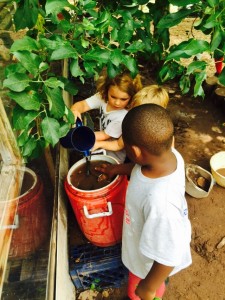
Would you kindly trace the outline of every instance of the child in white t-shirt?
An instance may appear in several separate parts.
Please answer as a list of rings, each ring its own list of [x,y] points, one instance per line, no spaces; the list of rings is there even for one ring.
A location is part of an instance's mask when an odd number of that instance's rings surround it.
[[[168,93],[165,88],[162,87],[155,84],[144,87],[140,90],[133,96],[133,100],[129,108],[130,109],[133,107],[144,104],[149,103],[154,103],[159,105],[165,108],[167,107],[169,101],[169,97]],[[113,141],[109,140],[100,141],[96,141],[93,150],[100,149],[98,148],[104,149],[110,151],[118,151],[123,149],[124,147],[122,136],[118,139]]]
[[[122,135],[121,127],[122,121],[127,112],[127,108],[132,104],[133,97],[142,87],[140,76],[139,74],[133,79],[128,71],[125,71],[111,79],[107,74],[106,69],[103,70],[96,84],[97,89],[97,93],[89,98],[85,100],[76,102],[71,108],[71,109],[75,116],[81,118],[81,114],[92,109],[100,109],[100,131],[95,131],[96,142],[101,141],[118,139]],[[112,156],[116,158],[119,162],[123,162],[126,155],[124,150],[113,152],[107,151],[107,154]]]
[[[173,139],[174,129],[172,121],[166,109],[154,104],[144,104],[130,110],[126,115],[122,124],[122,135],[125,146],[126,153],[131,160],[136,163],[132,170],[127,192],[126,199],[123,227],[122,248],[122,261],[129,270],[128,291],[129,298],[133,300],[141,299],[148,300],[152,300],[156,297],[162,297],[165,289],[165,281],[167,277],[172,275],[189,266],[192,262],[190,249],[191,233],[191,226],[188,217],[188,209],[185,197],[185,171],[183,158],[178,151],[171,147]]]

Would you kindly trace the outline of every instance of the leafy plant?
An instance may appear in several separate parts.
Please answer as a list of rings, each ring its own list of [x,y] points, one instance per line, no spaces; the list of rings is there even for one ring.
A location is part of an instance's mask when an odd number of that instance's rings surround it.
[[[186,93],[190,90],[191,82],[190,78],[194,77],[194,96],[205,96],[201,85],[206,75],[207,62],[197,60],[198,55],[206,51],[211,54],[212,58],[218,53],[224,56],[224,0],[208,0],[203,2],[194,0],[158,0],[151,4],[148,0],[126,0],[114,1],[76,0],[72,3],[65,0],[17,0],[17,8],[14,18],[16,29],[30,28],[22,39],[15,41],[11,48],[11,52],[18,61],[6,68],[4,84],[9,90],[9,96],[16,103],[13,113],[13,128],[18,131],[18,142],[24,158],[32,158],[38,155],[48,144],[55,146],[59,139],[67,133],[70,127],[74,122],[74,118],[69,108],[65,106],[62,95],[63,89],[76,96],[78,89],[78,82],[83,84],[90,78],[96,78],[103,66],[107,67],[108,74],[112,77],[119,73],[123,68],[128,68],[133,76],[137,74],[139,61],[149,62],[157,66],[156,77],[160,83],[177,77],[179,81],[182,92]],[[211,41],[207,42],[193,38],[179,44],[170,47],[170,41],[169,28],[179,24],[185,17],[197,16],[193,26],[211,35]],[[68,59],[69,63],[71,78],[69,79],[63,77],[55,71],[52,65],[60,65],[64,59]],[[185,59],[196,57],[188,67],[184,67],[180,62],[181,58]],[[169,13],[169,4],[179,5],[180,10],[175,13]],[[219,77],[222,84],[224,81],[225,75],[223,71]]]
[[[181,90],[184,94],[190,91],[192,81],[194,81],[194,96],[200,96],[204,98],[204,92],[201,85],[206,78],[206,69],[207,65],[206,61],[198,59],[199,55],[207,51],[211,55],[212,59],[215,59],[224,57],[225,47],[225,33],[224,29],[225,25],[225,2],[222,0],[211,0],[201,1],[195,0],[191,1],[183,0],[170,0],[170,3],[181,8],[177,13],[169,14],[161,19],[157,26],[160,28],[171,27],[179,23],[185,17],[190,16],[194,16],[193,23],[193,28],[201,31],[210,37],[210,41],[200,40],[193,38],[172,47],[168,49],[165,59],[164,65],[160,71],[159,75],[162,82],[175,77],[178,73],[180,77],[179,82]],[[181,58],[186,59],[193,58],[193,61],[185,68],[180,62]],[[220,83],[224,84],[225,80],[225,72],[223,71],[219,76]],[[191,14],[190,11],[190,7],[186,6],[191,4]]]

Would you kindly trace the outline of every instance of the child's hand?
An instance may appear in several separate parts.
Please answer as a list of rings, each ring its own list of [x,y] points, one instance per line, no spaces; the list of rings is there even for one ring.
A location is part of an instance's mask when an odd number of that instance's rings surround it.
[[[116,169],[117,165],[107,164],[102,164],[102,165],[95,167],[95,170],[102,173],[104,173],[99,176],[99,179],[101,179],[101,175],[103,179],[104,177],[104,180],[108,178],[109,179],[111,179],[117,175]],[[104,175],[106,176],[103,176]]]
[[[77,117],[81,120],[82,120],[81,113],[78,111],[71,108],[72,113],[74,114],[75,119],[75,121]]]
[[[94,151],[98,149],[102,148],[101,143],[101,141],[96,141],[92,149],[92,151]]]

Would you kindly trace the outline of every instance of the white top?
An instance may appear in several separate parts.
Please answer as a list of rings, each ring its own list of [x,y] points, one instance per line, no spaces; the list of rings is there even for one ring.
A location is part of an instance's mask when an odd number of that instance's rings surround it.
[[[152,179],[144,176],[141,170],[141,166],[136,164],[132,171],[126,197],[126,202],[123,227],[122,250],[122,260],[124,264],[132,273],[141,278],[145,278],[149,272],[154,261],[167,266],[175,267],[170,275],[174,274],[190,265],[192,263],[190,247],[191,235],[191,226],[188,217],[188,212],[187,203],[185,197],[185,171],[183,158],[174,148],[173,151],[177,159],[177,170],[170,175],[159,178]]]
[[[99,93],[96,94],[86,99],[88,106],[92,109],[100,109],[100,130],[103,131],[113,139],[118,139],[122,134],[122,123],[123,119],[128,111],[125,109],[110,111],[108,112],[106,111],[107,105],[101,97]],[[117,151],[108,151],[107,149],[106,154],[112,156],[117,159],[120,163],[124,162],[125,158],[126,155],[125,150]]]

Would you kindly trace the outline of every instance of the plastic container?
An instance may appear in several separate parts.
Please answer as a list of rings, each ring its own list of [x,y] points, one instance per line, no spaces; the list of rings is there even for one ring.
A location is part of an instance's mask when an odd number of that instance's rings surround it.
[[[94,146],[95,142],[95,135],[93,130],[87,126],[84,126],[82,122],[79,118],[77,118],[76,123],[76,127],[71,129],[70,130],[67,134],[67,135],[61,138],[60,137],[60,142],[63,147],[66,148],[74,149],[81,152],[86,156],[90,156],[90,149]]]
[[[85,237],[93,244],[100,247],[106,247],[114,245],[122,241],[122,227],[124,210],[125,196],[128,182],[126,176],[119,175],[109,184],[99,189],[87,191],[78,189],[71,184],[70,178],[73,171],[86,161],[85,159],[81,159],[70,168],[65,181],[65,189],[69,199],[78,223]],[[114,164],[118,163],[113,157],[102,155],[92,155],[92,161],[101,160]]]
[[[225,176],[218,172],[219,169],[225,169],[225,151],[220,151],[212,156],[210,160],[210,165],[212,174],[217,184],[223,187],[225,187]]]
[[[123,264],[121,258],[121,243],[113,246],[104,248],[95,246],[89,243],[88,244],[82,245],[77,246],[70,251],[70,262],[69,260],[70,267],[69,269],[71,278],[77,290],[83,290],[90,289],[94,283],[95,288],[101,289],[112,288],[119,288],[123,284],[127,283],[128,274],[128,270]]]
[[[197,165],[191,164],[187,164],[186,167],[186,182],[185,191],[190,195],[195,198],[203,198],[208,196],[214,184],[214,182],[212,174],[206,170]],[[203,185],[202,186],[197,184],[198,180],[201,181],[198,183]]]
[[[49,219],[48,212],[46,206],[46,200],[44,194],[43,188],[43,184],[40,178],[29,168],[25,168],[24,177],[21,191],[22,193],[20,196],[10,201],[19,199],[16,218],[17,222],[14,226],[10,248],[9,257],[12,258],[23,258],[33,253],[43,244],[46,239],[49,226]]]

